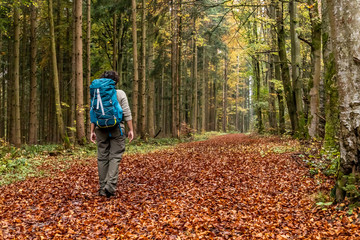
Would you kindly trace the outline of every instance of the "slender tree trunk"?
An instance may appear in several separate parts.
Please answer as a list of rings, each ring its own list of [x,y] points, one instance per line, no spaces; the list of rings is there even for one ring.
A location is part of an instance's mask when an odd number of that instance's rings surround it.
[[[313,0],[309,0],[309,4],[314,6],[310,12],[310,16],[312,24],[312,44],[311,48],[313,59],[313,75],[312,80],[310,83],[310,114],[311,114],[309,130],[309,135],[314,138],[319,136],[319,124],[320,108],[319,110],[320,104],[320,97],[319,92],[320,90],[321,72],[321,23],[318,8],[318,4]]]
[[[286,49],[286,44],[283,14],[283,3],[279,4],[281,5],[277,4],[276,11],[277,20],[278,38],[278,44],[281,69],[282,80],[284,87],[285,96],[289,113],[293,135],[298,131],[298,120],[296,114],[296,106],[290,78],[289,68],[288,63]]]
[[[147,134],[146,127],[147,126],[146,121],[146,114],[145,112],[147,108],[146,107],[146,98],[147,100],[146,92],[145,87],[146,89],[146,1],[142,0],[142,19],[141,17],[142,25],[142,41],[141,46],[142,44],[141,59],[142,60],[141,67],[141,73],[140,94],[140,124],[140,135],[142,139],[145,139]]]
[[[123,81],[123,69],[124,53],[123,55],[124,47],[124,34],[125,32],[124,27],[124,23],[123,14],[120,13],[119,19],[120,17],[119,35],[119,49],[118,64],[117,71],[119,75],[119,81],[118,85],[121,87],[122,87]]]
[[[75,37],[76,33],[75,26],[75,18],[73,18],[72,27],[72,37],[71,66],[71,71],[70,88],[69,93],[70,91],[70,105],[69,124],[69,128],[68,126],[69,132],[69,136],[74,144],[75,140],[76,142],[75,127],[75,122],[76,102],[76,95],[75,91],[76,87],[76,58]],[[76,7],[75,5],[76,1],[73,1],[73,10],[72,15],[75,16],[75,11]]]
[[[177,47],[176,46],[177,54],[177,61],[176,59],[177,64],[176,83],[177,87],[175,92],[176,98],[175,120],[176,128],[176,137],[180,138],[180,127],[181,122],[180,118],[181,110],[180,105],[181,107],[182,81],[182,0],[178,0],[177,17]]]
[[[178,109],[177,94],[178,88],[177,84],[178,84],[178,72],[177,59],[178,61],[177,55],[178,51],[177,50],[177,45],[178,41],[177,37],[178,30],[177,32],[178,25],[176,0],[172,0],[171,5],[172,3],[171,12],[171,32],[172,36],[171,45],[171,68],[172,90],[172,95],[171,99],[172,105],[172,118],[171,122],[172,130],[171,128],[172,136],[175,137],[179,137],[178,134],[178,112],[177,114]]]
[[[228,68],[228,63],[227,54],[225,54],[224,65],[224,74],[223,91],[223,108],[222,125],[222,131],[225,132],[226,132],[227,122],[227,82],[228,78],[227,74]]]
[[[86,142],[84,122],[84,116],[85,112],[84,111],[83,100],[84,96],[83,87],[83,53],[82,30],[82,0],[76,0],[75,17],[75,41],[76,63],[76,134],[77,142],[82,145]]]
[[[303,100],[302,85],[302,81],[300,77],[300,64],[301,60],[300,49],[300,42],[298,38],[297,29],[299,26],[298,21],[298,9],[296,0],[291,0],[289,3],[290,21],[290,25],[291,47],[291,55],[292,77],[292,82],[294,89],[295,100],[297,117],[299,122],[298,121],[299,127],[299,135],[306,136],[305,121],[303,111]]]
[[[277,89],[276,92],[277,97],[278,101],[279,113],[279,130],[280,134],[286,133],[285,132],[285,105],[284,101],[283,92],[281,89]],[[281,67],[279,63],[276,62],[279,62],[279,58],[278,56],[274,56],[275,66],[275,79],[280,80],[281,78]]]
[[[153,42],[151,38],[150,37],[148,41],[149,43],[149,54],[150,58],[149,65],[149,87],[148,102],[147,106],[148,120],[148,124],[149,136],[154,138],[155,134],[155,115],[154,117],[155,111],[155,100],[154,96],[156,96],[155,93],[155,81],[153,73],[154,68],[153,64],[154,58],[154,49]]]
[[[133,127],[135,132],[138,132],[137,128],[138,108],[138,103],[139,87],[138,66],[138,60],[137,39],[137,34],[136,13],[136,6],[137,8],[136,0],[132,0],[132,27],[133,47],[133,88],[132,103]]]
[[[14,45],[13,70],[14,85],[13,86],[13,109],[12,107],[13,116],[12,123],[13,127],[13,131],[12,142],[15,146],[20,147],[21,143],[21,134],[20,113],[20,109],[19,82],[20,60],[20,26],[19,22],[20,14],[20,8],[17,6],[15,6],[14,11]]]
[[[37,51],[36,30],[37,26],[36,24],[37,14],[37,10],[34,4],[31,4],[31,43],[30,62],[31,68],[30,66],[31,71],[30,80],[30,107],[29,112],[30,110],[29,133],[29,144],[36,144],[37,142],[38,119],[38,115],[37,110],[38,112],[37,101],[37,91],[38,87],[37,82],[37,68],[36,57]]]
[[[278,129],[277,125],[276,112],[276,106],[275,101],[276,103],[276,98],[275,83],[273,82],[274,76],[274,61],[273,56],[270,55],[269,58],[269,71],[268,69],[269,77],[268,85],[269,93],[269,101],[268,99],[269,105],[269,119],[270,131],[273,133],[277,133]]]
[[[206,86],[207,86],[205,74],[206,70],[206,48],[204,44],[203,49],[203,73],[201,87],[201,104],[200,102],[201,108],[201,133],[204,133],[206,130],[206,110],[205,106],[206,92]]]
[[[192,41],[193,51],[192,80],[192,89],[191,116],[191,128],[197,130],[197,125],[198,105],[198,92],[197,94],[198,88],[197,68],[197,59],[198,61],[197,52],[197,47],[196,30],[196,18],[194,18],[193,27],[194,31]]]
[[[326,119],[324,144],[326,149],[336,148],[336,141],[339,137],[339,108],[337,84],[336,78],[334,52],[333,54],[332,47],[333,37],[329,35],[331,31],[330,24],[330,18],[329,14],[331,14],[330,10],[328,6],[327,1],[322,1],[322,19],[323,24],[322,28],[323,30],[322,34],[323,46],[324,77],[325,91],[325,111]]]
[[[117,25],[117,20],[118,16],[119,15],[115,14],[113,16],[113,70],[115,70],[117,69],[118,61],[118,42]]]
[[[59,133],[62,140],[65,141],[65,137],[63,120],[62,113],[60,98],[59,87],[58,71],[57,64],[56,52],[55,39],[54,27],[53,10],[53,4],[52,0],[48,0],[49,7],[49,14],[50,30],[51,46],[52,68],[53,74],[54,94],[56,110],[56,116],[58,127]]]
[[[86,76],[86,85],[85,96],[86,102],[85,100],[86,110],[86,125],[85,130],[86,128],[86,135],[88,139],[90,136],[90,93],[89,89],[91,81],[91,0],[87,0],[87,22],[86,51],[86,66],[87,64],[86,71],[87,69]]]
[[[356,183],[351,183],[349,175],[356,179],[360,171],[360,120],[359,122],[360,104],[359,90],[360,82],[360,31],[358,31],[360,27],[360,0],[343,0],[339,1],[327,1],[331,10],[330,19],[331,29],[337,74],[340,108],[340,170],[338,174],[338,179],[336,187],[336,201],[342,201],[345,196],[344,188],[349,184],[358,184]],[[348,197],[354,197],[349,191]]]

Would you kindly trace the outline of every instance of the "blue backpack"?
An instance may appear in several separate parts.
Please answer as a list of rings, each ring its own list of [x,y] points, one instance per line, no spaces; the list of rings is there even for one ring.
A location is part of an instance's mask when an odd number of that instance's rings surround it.
[[[107,128],[112,127],[120,123],[123,119],[123,111],[118,101],[115,87],[115,83],[112,79],[102,78],[93,80],[90,86],[90,95],[91,99],[90,114],[91,123],[95,124],[101,128]]]

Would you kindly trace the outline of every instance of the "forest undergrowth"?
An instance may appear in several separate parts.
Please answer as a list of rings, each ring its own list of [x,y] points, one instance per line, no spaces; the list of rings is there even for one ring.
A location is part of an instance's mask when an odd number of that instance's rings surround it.
[[[350,209],[346,203],[334,205],[329,194],[334,185],[334,175],[325,173],[332,165],[322,168],[315,168],[317,156],[305,151],[298,141],[282,137],[266,137],[238,134],[230,134],[211,138],[209,140],[179,144],[174,147],[146,153],[126,154],[120,165],[119,186],[115,197],[108,199],[97,195],[97,174],[96,157],[90,156],[85,160],[74,161],[67,168],[56,168],[43,165],[37,167],[38,171],[52,170],[42,177],[32,177],[22,181],[0,187],[0,238],[7,239],[207,239],[360,239],[359,209]],[[60,162],[63,155],[51,156],[54,163]]]

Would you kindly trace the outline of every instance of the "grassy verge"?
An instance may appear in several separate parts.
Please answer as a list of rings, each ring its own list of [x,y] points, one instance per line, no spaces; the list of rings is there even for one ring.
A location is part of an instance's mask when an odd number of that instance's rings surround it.
[[[24,180],[30,177],[39,177],[46,176],[52,171],[63,171],[69,168],[73,163],[80,162],[86,164],[88,159],[96,157],[97,149],[95,144],[90,144],[83,146],[74,146],[69,149],[64,149],[62,145],[35,145],[31,146],[25,145],[20,148],[16,148],[3,141],[0,138],[0,186]],[[131,144],[127,144],[126,154],[143,154],[169,148],[179,143],[205,140],[221,134],[216,132],[208,132],[204,134],[196,134],[189,138],[176,139],[172,138],[149,139],[146,141],[139,139],[134,140]]]

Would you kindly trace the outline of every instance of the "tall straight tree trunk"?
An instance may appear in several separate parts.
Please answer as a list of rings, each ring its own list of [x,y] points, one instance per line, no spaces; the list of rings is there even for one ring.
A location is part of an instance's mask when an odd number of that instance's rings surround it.
[[[142,61],[141,66],[141,74],[140,93],[140,124],[140,135],[142,139],[145,139],[147,134],[146,127],[146,104],[146,98],[147,100],[146,91],[146,39],[146,1],[142,0],[142,15],[141,19],[142,25],[142,36],[141,41],[142,39],[141,47],[142,45],[141,58]]]
[[[171,32],[172,36],[171,45],[171,68],[172,90],[172,94],[171,98],[172,106],[172,116],[171,125],[172,127],[171,132],[173,137],[178,137],[178,112],[177,114],[178,109],[177,105],[179,104],[177,101],[178,81],[177,76],[178,78],[177,53],[178,53],[177,48],[177,36],[178,30],[177,32],[178,25],[176,0],[172,0],[171,5],[172,3],[171,12]]]
[[[138,103],[139,87],[138,66],[138,60],[137,39],[137,33],[136,12],[137,3],[136,5],[136,0],[132,0],[132,27],[133,47],[133,86],[132,105],[133,125],[134,131],[137,132],[137,128],[138,108]]]
[[[283,91],[281,89],[277,89],[276,92],[277,97],[278,101],[279,113],[279,133],[281,134],[285,133],[285,104],[283,95]],[[274,55],[275,69],[275,79],[280,80],[281,78],[281,67],[279,63],[279,56]]]
[[[197,53],[197,47],[196,30],[196,18],[194,18],[193,27],[194,31],[192,39],[193,53],[192,51],[193,56],[192,69],[192,93],[191,112],[191,127],[196,130],[197,130],[197,124],[198,106],[198,102],[197,97],[198,99],[198,92],[197,94],[198,88],[197,68],[197,58],[198,60]]]
[[[291,47],[291,55],[292,77],[292,82],[294,90],[296,109],[299,127],[298,132],[299,130],[299,135],[306,136],[305,121],[303,110],[303,104],[302,81],[300,77],[300,64],[301,60],[300,49],[300,42],[298,38],[297,29],[299,26],[298,21],[298,9],[296,0],[290,0],[289,4],[290,20],[290,25]]]
[[[76,0],[75,17],[75,41],[76,63],[76,136],[78,144],[83,144],[86,142],[84,122],[84,116],[85,112],[84,111],[83,100],[84,96],[83,87],[83,53],[82,30],[82,0]]]
[[[260,69],[260,65],[258,59],[257,60],[258,56],[256,56],[257,58],[253,58],[253,73],[255,78],[256,94],[256,99],[257,103],[261,103],[260,102],[260,94],[261,88]],[[257,129],[259,133],[262,133],[263,131],[262,111],[262,110],[259,104],[258,105],[256,108],[257,122]]]
[[[53,4],[52,0],[48,0],[48,5],[50,28],[51,49],[52,67],[53,76],[54,92],[54,96],[56,111],[56,116],[58,128],[59,133],[61,138],[64,142],[66,141],[65,137],[63,120],[62,113],[60,98],[59,86],[58,71],[56,54],[55,37],[54,29],[53,8]]]
[[[320,90],[321,72],[321,52],[322,48],[321,41],[321,24],[317,1],[315,0],[309,0],[309,4],[314,6],[310,11],[310,15],[312,26],[312,42],[311,47],[313,62],[313,73],[312,80],[310,83],[310,112],[311,116],[310,118],[309,135],[314,138],[319,135],[320,105],[320,93],[319,95]]]
[[[119,43],[118,62],[117,71],[119,75],[119,81],[118,85],[121,87],[122,87],[123,81],[123,68],[124,56],[123,52],[124,46],[124,33],[126,32],[124,29],[124,23],[123,14],[120,13],[119,18],[120,18],[119,35]]]
[[[176,98],[175,120],[177,133],[176,134],[176,135],[179,139],[180,136],[180,129],[181,119],[180,114],[181,116],[181,110],[180,106],[184,106],[182,104],[182,96],[181,98],[182,90],[182,0],[178,0],[177,17],[177,48],[176,46],[177,54],[177,67],[176,82],[177,88],[175,92]]]
[[[13,66],[13,74],[14,82],[13,93],[14,91],[13,98],[13,103],[14,101],[12,112],[13,110],[13,133],[12,142],[15,146],[20,147],[21,143],[21,135],[20,112],[20,98],[19,94],[20,94],[19,84],[20,62],[20,26],[19,22],[20,14],[20,10],[19,6],[15,6],[14,9],[14,46],[13,51],[14,49]]]
[[[331,14],[330,10],[328,6],[327,1],[322,1],[322,25],[323,33],[322,31],[323,51],[324,74],[325,96],[325,113],[326,117],[324,144],[326,149],[335,148],[337,144],[335,140],[339,138],[339,108],[337,84],[336,78],[334,53],[332,49],[333,36],[330,36],[331,29],[330,24],[330,18],[329,14]]]
[[[117,25],[117,20],[118,16],[119,15],[115,14],[113,16],[113,70],[115,70],[117,69],[118,61],[118,42]]]
[[[203,134],[206,130],[206,110],[205,106],[206,92],[207,83],[206,74],[205,75],[206,71],[206,48],[204,44],[203,49],[203,74],[201,90],[202,91],[201,100],[201,120],[202,122],[201,127],[201,131]]]
[[[75,37],[76,33],[75,28],[75,19],[73,16],[72,29],[72,41],[71,62],[71,73],[70,86],[71,86],[69,91],[70,97],[70,102],[69,123],[69,128],[68,126],[69,132],[69,136],[73,144],[76,140],[75,127],[75,122],[76,102],[76,95],[75,91],[76,87],[76,60],[75,41]],[[77,2],[73,1],[73,6],[72,15],[75,16],[76,3]]]
[[[268,69],[269,75],[268,87],[269,91],[269,101],[268,99],[269,105],[269,119],[270,131],[273,133],[277,133],[278,129],[277,125],[276,112],[276,106],[275,101],[276,103],[276,98],[275,83],[273,82],[274,76],[274,60],[272,55],[269,55],[269,71]]]
[[[154,138],[155,134],[155,95],[155,81],[153,72],[154,70],[154,63],[153,65],[154,59],[154,47],[153,38],[148,37],[149,53],[149,57],[150,55],[149,64],[149,89],[147,109],[148,116],[148,120],[147,125],[148,123],[149,136]],[[149,32],[153,32],[152,24],[149,23],[150,21],[148,23],[149,28]],[[149,14],[148,17],[150,17]]]
[[[342,201],[345,197],[344,187],[350,184],[358,184],[350,181],[349,176],[351,173],[353,178],[356,178],[360,172],[360,114],[360,98],[359,94],[360,90],[360,30],[360,0],[348,0],[332,1],[328,0],[328,4],[331,10],[330,18],[331,30],[331,35],[333,42],[333,47],[334,51],[338,84],[340,109],[340,166],[336,188],[336,201]],[[353,197],[349,192],[348,197]]]
[[[38,110],[37,103],[37,91],[38,87],[37,82],[37,68],[36,57],[37,51],[36,30],[37,26],[36,24],[37,14],[37,10],[33,2],[31,5],[31,40],[30,65],[30,72],[31,70],[30,78],[30,107],[29,112],[30,110],[29,133],[29,144],[37,144],[38,119],[38,115],[37,110]]]
[[[86,103],[85,101],[86,109],[86,135],[88,139],[90,136],[90,93],[89,89],[91,80],[91,0],[87,0],[87,22],[86,51],[86,72],[86,86],[85,95]]]
[[[281,69],[281,76],[284,87],[285,96],[291,123],[292,134],[296,134],[298,130],[298,120],[296,114],[296,106],[290,78],[289,68],[288,63],[286,49],[286,38],[284,26],[283,10],[283,6],[284,2],[276,5],[277,28],[278,30],[278,42],[279,54]]]
[[[224,65],[224,74],[223,91],[223,108],[222,125],[222,131],[225,132],[226,132],[227,122],[227,79],[228,63],[227,54],[225,54]]]

